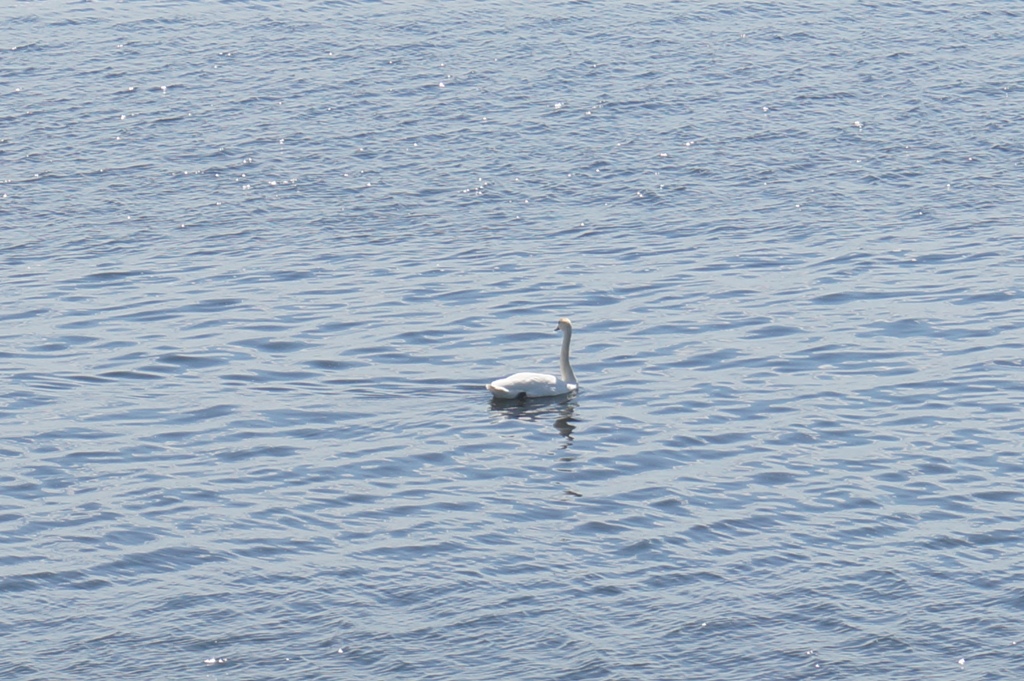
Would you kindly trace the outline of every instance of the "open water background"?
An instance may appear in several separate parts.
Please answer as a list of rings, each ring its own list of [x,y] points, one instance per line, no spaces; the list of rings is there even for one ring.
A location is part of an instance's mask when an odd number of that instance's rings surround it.
[[[1024,69],[1021,9],[1013,3],[479,2],[41,2],[0,5],[0,678],[20,681],[76,679],[1013,679],[1024,673],[1024,363]],[[557,370],[557,317],[575,320],[574,366],[584,388],[574,400],[493,406],[482,384],[517,370]]]

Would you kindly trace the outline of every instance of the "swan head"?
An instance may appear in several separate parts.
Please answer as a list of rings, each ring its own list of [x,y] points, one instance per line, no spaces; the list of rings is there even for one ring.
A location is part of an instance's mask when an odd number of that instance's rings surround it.
[[[558,331],[563,331],[563,332],[572,330],[572,325],[571,321],[567,318],[563,317],[558,322],[555,330]]]

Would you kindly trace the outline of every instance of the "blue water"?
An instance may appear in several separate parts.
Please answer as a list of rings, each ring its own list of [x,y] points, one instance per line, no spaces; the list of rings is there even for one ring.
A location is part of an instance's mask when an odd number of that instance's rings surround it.
[[[70,2],[47,0],[0,5],[0,487],[0,678],[21,681],[100,679],[891,679],[1013,679],[1024,673],[1024,417],[1024,238],[1024,63],[1020,58],[1021,12],[1011,3],[620,3]],[[482,384],[520,370],[557,370],[558,317],[572,317],[578,397],[530,404],[493,405]]]

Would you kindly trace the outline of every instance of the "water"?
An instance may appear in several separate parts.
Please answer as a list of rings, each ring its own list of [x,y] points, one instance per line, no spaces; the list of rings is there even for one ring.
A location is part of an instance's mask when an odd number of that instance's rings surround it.
[[[5,293],[0,342],[0,678],[35,679],[1008,679],[1024,670],[1021,516],[1024,315],[1020,290],[1024,71],[1019,60],[1020,15],[1012,5],[657,3],[69,3],[46,0],[0,8],[0,282]],[[482,384],[518,370],[557,370],[557,317],[574,319],[574,366],[584,388],[576,398],[524,405],[492,405]]]

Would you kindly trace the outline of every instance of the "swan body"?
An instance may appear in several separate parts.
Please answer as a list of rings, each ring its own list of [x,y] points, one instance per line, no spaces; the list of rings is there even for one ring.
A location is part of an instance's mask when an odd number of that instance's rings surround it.
[[[520,372],[503,379],[494,381],[485,386],[496,399],[520,399],[540,397],[551,397],[564,395],[577,391],[578,383],[569,361],[569,349],[572,333],[572,324],[568,318],[562,318],[555,329],[563,332],[560,360],[561,378],[548,374],[529,372]]]

